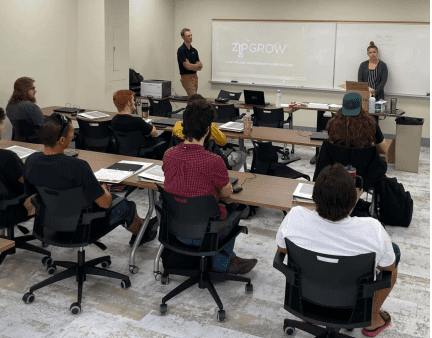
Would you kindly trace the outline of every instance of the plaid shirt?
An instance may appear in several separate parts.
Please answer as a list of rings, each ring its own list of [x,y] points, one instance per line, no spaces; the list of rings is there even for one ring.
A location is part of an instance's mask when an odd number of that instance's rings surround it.
[[[218,194],[218,190],[220,190],[229,183],[229,178],[227,169],[222,158],[206,150],[201,145],[180,143],[182,144],[168,149],[164,155],[162,168],[165,176],[164,189],[173,194],[188,197],[193,197],[213,194],[218,202],[219,199]],[[226,210],[224,205],[219,203],[221,211],[221,219],[226,219]]]

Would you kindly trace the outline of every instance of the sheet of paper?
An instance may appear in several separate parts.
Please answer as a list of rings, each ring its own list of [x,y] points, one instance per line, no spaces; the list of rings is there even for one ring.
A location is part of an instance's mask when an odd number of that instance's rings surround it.
[[[164,177],[164,173],[162,169],[162,166],[158,165],[155,165],[155,166],[142,172],[138,175],[138,179],[139,178],[149,179],[161,182],[164,182],[165,178]]]
[[[293,194],[293,196],[297,196],[302,198],[311,199],[312,199],[312,195],[314,186],[313,184],[309,184],[299,183],[295,190]]]
[[[342,105],[338,104],[330,104],[329,107],[332,108],[342,108]]]
[[[16,153],[20,159],[23,159],[27,157],[31,154],[38,151],[31,149],[19,146],[12,146],[7,148],[5,148],[12,151]]]
[[[147,118],[148,119],[144,118],[143,119],[146,123],[150,123],[152,120],[153,119]]]
[[[77,116],[78,116],[90,119],[96,119],[103,118],[111,116],[110,115],[97,111],[89,111],[91,112],[86,112],[77,114]]]
[[[219,125],[219,129],[231,130],[236,131],[243,131],[243,122],[229,122],[224,124],[220,126]]]

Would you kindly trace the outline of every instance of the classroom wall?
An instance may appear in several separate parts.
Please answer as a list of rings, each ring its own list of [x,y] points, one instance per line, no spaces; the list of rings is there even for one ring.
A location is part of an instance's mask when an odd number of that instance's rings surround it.
[[[174,74],[177,69],[175,53],[176,53],[175,43],[179,38],[174,30],[175,12],[175,0],[129,0],[130,51],[129,56],[130,58],[129,67],[140,73],[146,79],[155,79],[174,80]]]
[[[1,42],[0,63],[1,67],[0,74],[0,106],[5,108],[12,93],[15,80],[26,75],[35,79],[37,104],[42,107],[57,104],[76,103],[76,92],[77,78],[76,74],[77,62],[76,48],[77,44],[77,13],[76,0],[46,0],[30,1],[0,0],[0,26]]]
[[[247,1],[233,0],[175,0],[175,34],[185,27],[190,28],[193,34],[193,40],[192,44],[199,52],[200,58],[204,66],[203,70],[198,73],[199,79],[199,93],[206,97],[216,97],[220,89],[232,91],[241,91],[245,88],[238,86],[210,84],[211,76],[211,29],[212,19],[311,20],[394,21],[430,21],[430,4],[428,0],[388,0],[376,1],[370,0],[360,1],[333,0],[327,1],[305,0],[251,0]],[[338,103],[342,101],[343,93],[326,92],[292,89],[282,89],[282,103],[293,101],[328,103]],[[406,111],[406,116],[421,117],[425,119],[421,137],[430,138],[430,99],[422,99],[398,97],[398,108]],[[300,110],[294,114],[294,125],[312,127],[316,127],[316,114],[310,111]],[[384,133],[389,134],[395,134],[396,128],[394,118],[388,118],[379,123]],[[270,88],[248,87],[265,91],[266,101],[275,102],[276,88]],[[179,82],[180,76],[176,65],[173,86],[181,96],[186,94]],[[181,38],[175,35],[176,39],[174,45],[176,50],[182,43]],[[175,53],[170,62],[175,65]],[[367,56],[365,50],[365,61]]]

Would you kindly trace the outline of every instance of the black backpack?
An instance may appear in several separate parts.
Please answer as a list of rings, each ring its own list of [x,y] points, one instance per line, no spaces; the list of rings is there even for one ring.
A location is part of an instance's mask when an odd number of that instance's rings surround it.
[[[144,80],[143,76],[139,73],[138,73],[131,68],[129,70],[129,85],[140,85],[143,80]]]
[[[375,182],[374,187],[376,194],[377,212],[378,220],[386,225],[408,227],[411,222],[413,211],[413,201],[409,192],[405,190],[402,184],[397,182],[396,178],[383,177]]]

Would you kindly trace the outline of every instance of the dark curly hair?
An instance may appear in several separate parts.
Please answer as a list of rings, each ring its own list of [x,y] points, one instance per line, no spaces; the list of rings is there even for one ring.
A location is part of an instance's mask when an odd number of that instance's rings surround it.
[[[5,119],[6,116],[5,113],[4,109],[1,107],[0,108],[0,123],[3,123]]]
[[[327,122],[326,130],[328,131],[329,137],[328,141],[334,143],[343,144],[347,147],[351,147],[362,148],[369,147],[375,144],[376,120],[362,109],[360,110],[360,114],[357,116],[346,116],[342,114],[342,108]]]
[[[12,95],[9,101],[9,104],[16,104],[22,102],[20,101],[25,101],[36,102],[35,98],[30,98],[29,94],[28,93],[30,89],[32,89],[35,80],[29,77],[22,77],[18,79],[17,79],[14,84],[14,90]]]
[[[353,177],[348,172],[340,163],[336,163],[336,164],[325,167],[318,176],[314,186],[312,198],[316,205],[316,210],[319,215],[324,218],[333,221],[338,221],[348,216],[355,205],[357,200],[357,194]]]
[[[199,140],[204,137],[207,132],[211,126],[211,123],[215,120],[216,116],[216,112],[214,107],[208,102],[204,99],[199,99],[188,104],[183,114],[183,122],[182,122],[184,138],[190,142],[194,139]]]

